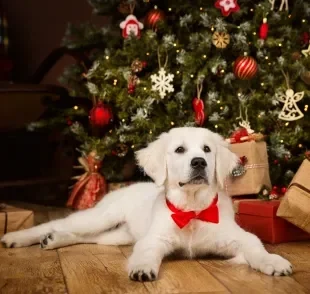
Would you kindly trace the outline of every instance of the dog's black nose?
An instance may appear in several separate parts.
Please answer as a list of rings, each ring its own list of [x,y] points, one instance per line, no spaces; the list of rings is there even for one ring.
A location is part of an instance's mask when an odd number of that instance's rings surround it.
[[[194,169],[204,169],[207,165],[207,163],[204,158],[200,157],[196,157],[192,159],[191,163],[191,167]]]

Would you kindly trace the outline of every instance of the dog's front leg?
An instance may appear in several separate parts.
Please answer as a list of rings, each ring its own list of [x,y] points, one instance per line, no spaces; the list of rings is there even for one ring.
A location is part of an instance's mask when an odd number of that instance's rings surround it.
[[[172,242],[168,239],[162,237],[156,236],[146,236],[146,237],[138,241],[134,247],[133,254],[130,256],[128,266],[128,272],[130,279],[141,282],[148,281],[152,281],[156,279],[158,275],[159,269],[163,258],[167,255],[173,251],[173,247]]]
[[[268,275],[280,276],[283,275],[290,275],[292,272],[292,266],[289,261],[280,256],[275,254],[271,254],[267,252],[262,243],[257,236],[243,230],[238,226],[236,225],[228,231],[232,241],[231,246],[232,252],[234,252],[237,261],[244,261],[244,263],[248,263],[252,268]]]

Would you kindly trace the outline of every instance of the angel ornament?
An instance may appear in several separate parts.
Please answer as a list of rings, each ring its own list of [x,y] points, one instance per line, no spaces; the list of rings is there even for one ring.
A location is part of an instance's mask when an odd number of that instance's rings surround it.
[[[281,94],[276,94],[277,100],[283,103],[284,103],[284,105],[280,113],[279,114],[279,119],[287,121],[294,121],[302,118],[304,115],[298,107],[297,102],[299,102],[304,96],[304,91],[295,93],[292,89],[287,89],[285,95]]]

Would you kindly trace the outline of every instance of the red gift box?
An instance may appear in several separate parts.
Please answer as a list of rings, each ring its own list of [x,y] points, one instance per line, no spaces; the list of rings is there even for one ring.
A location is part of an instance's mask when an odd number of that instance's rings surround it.
[[[256,199],[254,200],[234,200],[235,216],[236,222],[245,230],[254,234],[264,242],[274,244],[292,241],[310,240],[310,235],[287,221],[286,220],[276,216],[276,213],[280,204],[280,200],[266,201]]]

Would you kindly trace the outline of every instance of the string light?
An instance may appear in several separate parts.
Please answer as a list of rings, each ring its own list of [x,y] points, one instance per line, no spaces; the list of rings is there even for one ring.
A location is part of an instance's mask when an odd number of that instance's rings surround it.
[[[220,100],[217,100],[218,105],[220,102]]]
[[[262,81],[261,86],[264,86],[264,83]]]
[[[203,55],[203,58],[207,58],[207,56],[205,55]]]
[[[204,10],[202,9],[204,8],[200,7],[200,11]]]
[[[256,32],[253,32],[253,35],[256,35]]]
[[[266,56],[265,59],[268,60],[268,56]]]
[[[109,58],[109,56],[104,57],[108,60]]]
[[[176,42],[175,44],[174,42],[173,46],[177,46]]]
[[[218,127],[218,125],[215,125],[216,130]]]
[[[150,53],[148,52],[146,53],[147,57]]]
[[[122,122],[125,122],[125,119],[122,119]]]
[[[172,11],[172,8],[168,8],[168,11]]]
[[[130,147],[133,149],[136,147],[133,145]]]
[[[175,72],[178,74],[181,72],[179,71]]]
[[[76,105],[72,108],[74,108],[74,110],[78,110],[78,106]]]
[[[214,27],[212,25],[211,30],[212,31],[214,31]]]
[[[291,18],[291,15],[288,15],[288,18]]]
[[[285,141],[281,140],[279,141],[282,143]]]
[[[238,29],[240,29],[240,26],[237,26]]]
[[[252,8],[249,10],[252,12],[255,10]]]
[[[115,87],[117,84],[117,79],[116,80],[115,78],[113,83]]]
[[[151,131],[150,129],[149,134],[152,134],[152,130]]]
[[[173,126],[175,125],[173,124],[175,124],[172,120],[170,124]]]
[[[110,130],[109,129],[109,133],[112,133],[114,131]]]
[[[147,89],[145,86],[144,88],[145,92]]]
[[[305,23],[307,21],[304,19],[302,19],[302,22]]]
[[[242,94],[240,93],[236,94],[239,96],[237,97],[241,97]]]
[[[287,122],[286,121],[285,126],[288,126],[289,124],[289,122]]]
[[[192,74],[189,76],[192,78],[195,76]]]
[[[269,62],[268,64],[270,67],[271,63],[271,62]]]
[[[282,47],[282,43],[279,43],[278,46],[281,47]]]
[[[221,105],[220,110],[223,110],[223,107]]]
[[[308,109],[308,105],[305,105],[304,107],[304,111],[307,111]]]
[[[181,51],[178,49],[175,51],[178,53]]]
[[[301,144],[299,144],[298,147],[301,148],[304,146]]]
[[[258,117],[259,118],[262,116],[259,114]]]

